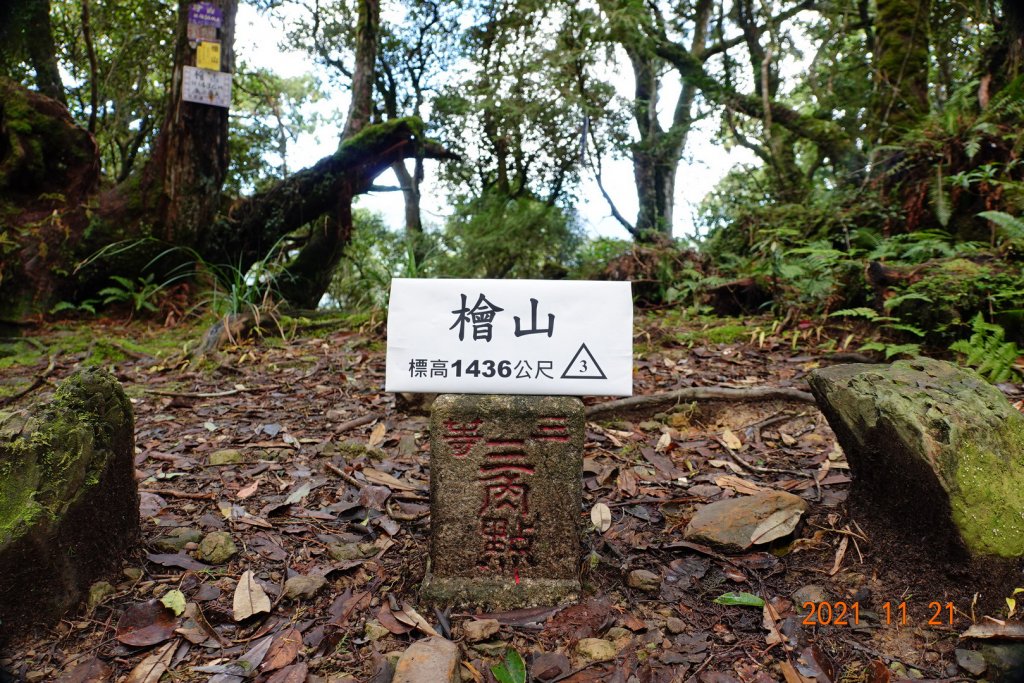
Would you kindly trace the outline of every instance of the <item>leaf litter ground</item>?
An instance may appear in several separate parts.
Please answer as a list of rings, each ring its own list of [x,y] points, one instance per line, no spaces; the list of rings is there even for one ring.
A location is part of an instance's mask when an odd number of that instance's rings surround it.
[[[124,572],[53,629],[18,636],[0,658],[2,668],[32,680],[156,682],[164,672],[173,681],[388,681],[395,653],[431,633],[458,640],[463,650],[463,680],[495,681],[489,669],[512,647],[523,654],[536,681],[875,682],[913,678],[963,680],[953,656],[963,630],[986,614],[998,615],[1008,590],[935,558],[899,528],[850,497],[850,475],[841,450],[820,413],[808,403],[710,401],[642,409],[587,424],[581,574],[586,596],[579,604],[487,615],[431,610],[417,599],[427,555],[429,456],[425,402],[383,393],[383,340],[380,331],[321,331],[318,336],[245,343],[225,350],[216,363],[193,369],[168,362],[166,335],[135,325],[95,322],[83,332],[115,349],[106,359],[132,398],[136,416],[136,465],[141,494],[144,546],[124,563]],[[638,395],[698,386],[801,387],[809,369],[849,356],[821,354],[822,330],[808,328],[794,337],[762,336],[771,321],[697,323],[655,313],[638,320],[635,385]],[[795,534],[756,552],[728,556],[683,540],[682,532],[696,505],[762,490],[789,490],[811,504]],[[30,398],[38,399],[95,352],[39,332],[48,353],[6,368],[0,389],[9,397],[38,384]],[[462,638],[468,620],[496,618],[501,629],[481,643]],[[715,603],[725,593],[751,593],[766,600],[763,608]],[[847,624],[805,624],[803,600],[828,602],[818,618]],[[839,602],[859,605],[859,624],[839,616]],[[612,660],[586,646],[596,637],[612,644]],[[645,582],[628,581],[634,570],[647,570]]]

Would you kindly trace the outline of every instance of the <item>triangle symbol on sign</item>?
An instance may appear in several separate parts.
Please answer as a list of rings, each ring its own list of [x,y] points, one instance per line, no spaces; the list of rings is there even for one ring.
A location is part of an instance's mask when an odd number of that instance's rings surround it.
[[[566,379],[607,379],[607,377],[584,342],[577,351],[562,373],[561,378]]]

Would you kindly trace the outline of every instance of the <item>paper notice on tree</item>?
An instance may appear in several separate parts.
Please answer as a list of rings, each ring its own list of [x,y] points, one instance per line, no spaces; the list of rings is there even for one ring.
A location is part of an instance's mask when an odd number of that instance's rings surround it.
[[[221,67],[221,43],[206,41],[198,43],[196,55],[196,66],[202,69],[206,69],[215,71],[219,71]]]
[[[230,108],[231,97],[232,75],[228,73],[188,66],[183,66],[182,97],[184,101],[210,105],[225,108]]]
[[[394,279],[392,284],[388,318],[388,342],[386,368],[386,391],[420,392],[628,396],[632,394],[632,299],[630,282],[512,280]]]

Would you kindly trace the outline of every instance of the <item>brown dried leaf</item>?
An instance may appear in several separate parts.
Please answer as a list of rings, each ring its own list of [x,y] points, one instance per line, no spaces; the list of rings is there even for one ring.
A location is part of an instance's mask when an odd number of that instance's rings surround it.
[[[420,487],[400,480],[392,475],[382,471],[370,468],[362,470],[363,476],[372,483],[379,484],[394,489],[406,491],[419,491]]]
[[[260,670],[264,672],[274,671],[287,666],[294,661],[302,647],[302,636],[298,629],[292,627],[278,634],[275,638],[263,662],[260,666]]]
[[[403,602],[402,611],[406,617],[410,619],[415,627],[430,636],[441,636],[423,616],[418,613],[408,602]],[[399,618],[405,623],[409,623],[407,620]]]
[[[763,520],[752,532],[750,542],[754,545],[767,543],[790,534],[796,527],[802,515],[802,510],[797,508],[786,510],[779,510]]]
[[[85,661],[80,663],[58,679],[58,683],[105,683],[113,678],[113,671],[110,665],[94,656]]]
[[[171,642],[142,660],[129,674],[123,683],[159,683],[161,677],[167,671],[176,648],[176,642]]]
[[[280,670],[268,679],[265,683],[304,683],[308,675],[308,666],[305,662],[292,665]]]
[[[730,488],[742,494],[751,495],[766,491],[767,489],[740,477],[731,475],[723,475],[715,479],[715,484],[722,488]]]
[[[401,635],[407,633],[412,630],[413,626],[404,623],[398,620],[387,605],[382,605],[377,614],[377,620],[394,635]]]
[[[255,578],[251,570],[247,570],[242,574],[236,587],[233,599],[233,617],[236,622],[243,621],[256,614],[271,611],[271,602],[265,591]]]
[[[611,527],[612,521],[612,517],[610,509],[606,503],[598,502],[592,508],[590,514],[591,521],[597,530],[603,533]]]
[[[157,600],[152,600],[147,602],[133,605],[128,608],[119,620],[116,629],[116,637],[122,643],[135,647],[142,647],[156,644],[164,641],[172,637],[177,623],[174,612]]]
[[[971,638],[980,639],[997,638],[1015,641],[1024,641],[1024,623],[1016,622],[999,623],[993,622],[975,624],[968,628],[961,636],[963,638]]]
[[[730,450],[737,451],[742,450],[743,446],[741,441],[731,429],[727,428],[722,432],[721,440]]]
[[[836,552],[833,566],[829,572],[829,576],[833,576],[839,572],[843,560],[849,543],[849,536],[844,535]]]
[[[384,422],[380,422],[373,427],[368,442],[369,447],[374,448],[381,444],[384,440],[387,429],[387,427]]]

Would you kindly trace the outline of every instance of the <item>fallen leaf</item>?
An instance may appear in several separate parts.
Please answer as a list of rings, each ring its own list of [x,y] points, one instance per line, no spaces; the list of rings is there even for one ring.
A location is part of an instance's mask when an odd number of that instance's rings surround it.
[[[402,606],[402,612],[412,620],[414,626],[428,635],[433,636],[441,636],[427,621],[424,617],[417,612],[409,603],[404,602]]]
[[[260,671],[267,672],[281,669],[294,661],[302,647],[302,636],[298,629],[292,627],[280,633],[275,637],[266,657],[260,667]]]
[[[761,607],[765,606],[765,601],[761,598],[750,593],[742,592],[729,592],[721,595],[713,600],[717,604],[736,606]]]
[[[362,470],[362,472],[367,481],[389,487],[389,488],[407,491],[416,491],[421,490],[421,487],[401,481],[392,475],[382,471],[370,468]]]
[[[743,445],[739,438],[727,427],[722,433],[721,440],[730,450],[737,451],[742,450]]]
[[[291,492],[285,500],[283,504],[288,505],[296,504],[300,502],[307,496],[308,496],[311,490],[311,486],[309,482],[306,482]]]
[[[401,635],[407,633],[413,629],[413,625],[406,624],[398,620],[387,605],[382,605],[377,614],[377,620],[394,635]]]
[[[670,445],[672,440],[671,436],[668,432],[664,432],[659,439],[655,447],[655,451],[658,453],[662,453],[666,451]]]
[[[129,674],[123,683],[158,683],[160,679],[167,671],[176,648],[176,641],[167,644],[157,651],[144,658]]]
[[[795,508],[788,510],[779,510],[762,521],[754,530],[751,535],[751,545],[767,543],[790,534],[796,527],[802,515],[802,509]]]
[[[57,683],[105,683],[113,679],[113,671],[109,664],[94,656],[89,659],[80,663],[71,670],[60,677]]]
[[[233,617],[236,622],[245,620],[256,614],[271,611],[271,602],[265,591],[255,578],[251,570],[246,570],[240,578],[233,597]]]
[[[610,508],[604,503],[599,502],[594,505],[591,510],[590,515],[591,520],[594,526],[602,533],[606,531],[611,527],[612,519]]]
[[[968,628],[960,637],[980,639],[997,638],[1015,641],[1024,641],[1024,623],[1016,622],[1011,622],[1001,623],[991,622],[989,623],[981,623],[975,624]]]
[[[210,565],[205,564],[196,560],[183,552],[168,554],[147,554],[146,557],[150,561],[165,567],[176,567],[184,569],[199,570],[209,569]]]
[[[844,535],[836,552],[833,566],[829,572],[829,576],[834,576],[839,571],[849,543],[849,536]]]
[[[164,641],[172,637],[177,624],[174,612],[157,600],[152,600],[142,603],[138,603],[129,607],[119,619],[116,629],[116,637],[122,643],[135,647],[142,647],[156,644]]]
[[[246,499],[255,494],[261,481],[257,479],[247,486],[239,490],[235,496],[239,499]]]
[[[372,430],[368,442],[369,447],[374,448],[383,442],[387,429],[385,422],[379,422]]]
[[[184,594],[179,589],[172,589],[166,593],[160,598],[160,602],[169,609],[173,611],[176,616],[180,616],[184,611],[186,606],[186,602]]]
[[[309,669],[307,664],[303,662],[292,665],[280,670],[268,679],[265,683],[304,683],[307,678]]]
[[[714,480],[716,485],[722,488],[729,488],[746,495],[751,495],[762,492],[769,490],[740,477],[732,475],[723,475],[718,477]]]

